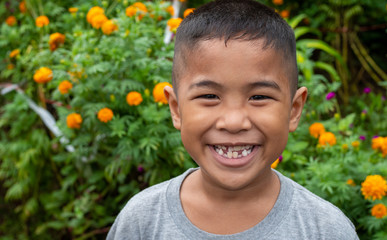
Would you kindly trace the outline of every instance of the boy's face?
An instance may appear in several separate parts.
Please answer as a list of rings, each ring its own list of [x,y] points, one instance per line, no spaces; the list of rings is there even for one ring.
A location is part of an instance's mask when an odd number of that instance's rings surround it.
[[[188,152],[200,167],[204,177],[210,182],[229,190],[236,190],[245,188],[260,182],[270,171],[270,165],[280,156],[286,145],[289,131],[294,131],[297,126],[306,97],[308,91],[304,88],[299,88],[292,100],[286,66],[281,55],[274,50],[269,48],[262,50],[261,40],[253,41],[247,41],[229,40],[226,47],[223,40],[217,40],[201,41],[197,50],[188,56],[184,69],[178,82],[178,100],[170,87],[166,88],[165,93],[169,101],[174,126],[180,130],[183,143]]]

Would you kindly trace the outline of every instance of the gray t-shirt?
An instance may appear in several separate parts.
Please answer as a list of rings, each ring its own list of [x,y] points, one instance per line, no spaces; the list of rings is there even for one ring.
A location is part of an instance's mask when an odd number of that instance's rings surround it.
[[[185,215],[180,200],[180,188],[185,177],[197,169],[189,169],[182,175],[144,190],[131,199],[119,214],[107,236],[107,240],[140,239],[155,239],[176,240],[190,239],[194,240],[203,239],[220,239],[224,240],[235,239],[276,239],[280,240],[289,239],[305,239],[309,240],[324,239],[354,240],[359,239],[352,223],[337,207],[315,195],[300,185],[276,171],[281,183],[280,193],[274,206],[267,216],[255,226],[243,232],[229,235],[220,235],[208,233],[194,226]]]

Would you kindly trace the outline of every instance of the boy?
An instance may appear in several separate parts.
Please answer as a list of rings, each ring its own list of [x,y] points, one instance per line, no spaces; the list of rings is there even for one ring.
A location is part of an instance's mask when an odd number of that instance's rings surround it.
[[[358,239],[353,225],[340,210],[269,167],[280,155],[286,146],[288,133],[296,130],[307,95],[307,88],[297,88],[297,71],[294,32],[281,17],[266,6],[251,0],[220,0],[202,6],[184,20],[177,30],[173,71],[173,88],[165,87],[164,92],[169,104],[174,127],[181,131],[182,142],[190,155],[198,165],[199,169],[191,169],[176,178],[146,189],[132,198],[118,216],[108,235],[108,239],[291,239]]]

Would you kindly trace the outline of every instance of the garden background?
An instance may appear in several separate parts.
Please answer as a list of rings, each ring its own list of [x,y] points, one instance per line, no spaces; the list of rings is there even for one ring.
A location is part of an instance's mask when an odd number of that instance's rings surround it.
[[[149,186],[168,179],[195,165],[182,148],[179,132],[173,128],[162,88],[170,83],[173,52],[173,33],[186,13],[207,1],[146,1],[118,0],[114,1],[80,0],[75,1],[1,0],[0,11],[0,219],[0,239],[104,239],[117,214],[132,195]],[[387,239],[387,120],[386,90],[387,86],[386,36],[387,20],[387,6],[385,1],[347,0],[309,0],[303,1],[283,0],[261,1],[276,9],[295,30],[300,84],[309,88],[308,99],[298,131],[290,135],[287,147],[273,167],[339,207],[353,222],[361,239]]]

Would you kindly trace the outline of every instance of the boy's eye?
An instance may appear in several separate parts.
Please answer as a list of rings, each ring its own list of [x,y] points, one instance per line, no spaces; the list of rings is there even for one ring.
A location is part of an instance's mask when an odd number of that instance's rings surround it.
[[[211,99],[218,99],[218,96],[217,96],[213,94],[203,94],[205,95],[198,96],[198,98]]]
[[[251,97],[250,96],[250,100],[261,100],[270,99],[270,97],[262,95],[255,95]]]

